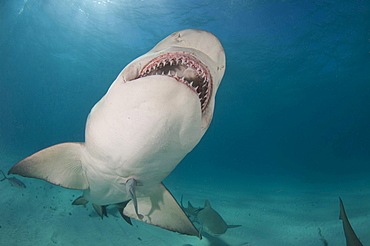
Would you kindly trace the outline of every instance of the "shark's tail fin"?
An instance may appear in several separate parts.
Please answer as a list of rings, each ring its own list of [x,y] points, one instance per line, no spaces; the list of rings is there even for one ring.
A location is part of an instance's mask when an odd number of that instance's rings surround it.
[[[0,172],[2,173],[3,177],[0,181],[0,182],[6,180],[4,179],[8,179],[7,178],[1,169]]]

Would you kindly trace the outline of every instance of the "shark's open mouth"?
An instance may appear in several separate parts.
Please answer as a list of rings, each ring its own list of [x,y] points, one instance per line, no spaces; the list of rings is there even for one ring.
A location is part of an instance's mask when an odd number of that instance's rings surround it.
[[[205,65],[189,53],[183,52],[171,52],[159,56],[153,59],[140,71],[139,78],[152,75],[162,75],[171,77],[182,83],[183,83],[193,90],[198,96],[200,100],[202,112],[204,111],[208,104],[211,97],[212,89],[212,79],[209,71],[206,65]]]

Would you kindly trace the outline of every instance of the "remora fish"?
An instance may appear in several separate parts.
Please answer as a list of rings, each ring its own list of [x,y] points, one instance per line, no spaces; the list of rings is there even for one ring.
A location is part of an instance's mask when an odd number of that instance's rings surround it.
[[[14,177],[9,177],[11,178],[5,177],[7,176],[3,173],[4,172],[0,170],[0,171],[4,177],[0,181],[0,182],[5,180],[6,178],[11,185],[12,186],[23,189],[24,188],[26,188],[26,186],[23,182],[18,179]]]
[[[42,179],[65,188],[83,190],[83,195],[72,204],[84,204],[92,202],[96,211],[102,216],[106,214],[105,206],[116,204],[126,221],[131,221],[128,217],[180,233],[197,236],[200,234],[162,182],[178,164],[198,143],[210,125],[215,105],[215,96],[225,70],[225,55],[222,45],[213,34],[202,30],[188,29],[174,33],[163,40],[147,53],[128,64],[113,83],[106,94],[92,109],[87,120],[84,143],[66,143],[58,144],[42,150],[28,157],[16,164],[9,170],[9,174],[16,174],[27,177]],[[132,199],[127,201],[127,195]]]

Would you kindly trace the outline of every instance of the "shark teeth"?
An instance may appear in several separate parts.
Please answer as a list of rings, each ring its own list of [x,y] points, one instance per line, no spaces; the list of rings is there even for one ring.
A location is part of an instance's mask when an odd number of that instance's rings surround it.
[[[143,67],[139,74],[138,78],[147,76],[156,75],[168,76],[174,78],[178,81],[185,84],[195,92],[198,96],[201,104],[202,111],[203,113],[208,104],[211,97],[212,87],[212,79],[209,71],[206,65],[205,65],[191,54],[186,52],[170,52],[159,56],[153,59],[147,64]]]

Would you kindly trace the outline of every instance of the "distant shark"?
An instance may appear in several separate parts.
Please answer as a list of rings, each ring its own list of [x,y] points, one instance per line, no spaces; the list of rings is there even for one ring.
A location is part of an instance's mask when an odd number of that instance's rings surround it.
[[[25,188],[26,188],[26,186],[23,182],[18,179],[14,177],[12,177],[8,178],[3,172],[3,171],[0,170],[1,174],[2,172],[3,177],[0,181],[0,182],[5,180],[9,180],[7,181],[9,182],[11,186],[22,189]]]
[[[211,206],[209,201],[205,199],[205,204],[203,208],[196,208],[188,201],[188,208],[183,207],[182,202],[182,197],[181,199],[181,205],[185,212],[189,216],[193,216],[195,222],[197,222],[201,225],[200,229],[200,233],[203,231],[213,236],[219,236],[225,233],[229,228],[234,228],[242,226],[240,225],[228,225],[223,219],[218,212],[214,210]]]
[[[163,40],[147,53],[134,60],[123,69],[106,94],[92,109],[87,119],[84,143],[61,143],[42,150],[24,159],[13,166],[8,173],[34,178],[42,179],[65,188],[83,190],[83,195],[72,203],[78,205],[91,202],[100,216],[106,215],[106,205],[116,205],[124,218],[129,222],[131,218],[183,234],[198,236],[200,234],[162,182],[178,164],[198,143],[210,125],[214,110],[216,93],[225,70],[225,54],[222,45],[213,34],[202,30],[188,29],[174,33]]]
[[[340,214],[339,219],[343,221],[343,225],[344,233],[346,238],[346,242],[347,246],[363,246],[363,245],[358,238],[355,233],[347,217],[343,203],[341,198],[339,198],[340,204]]]

